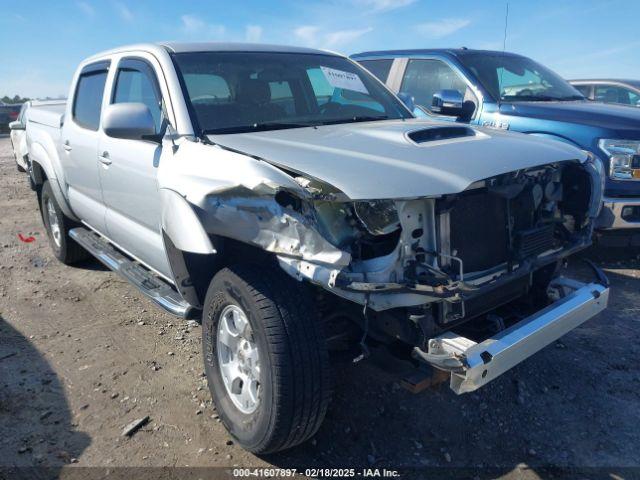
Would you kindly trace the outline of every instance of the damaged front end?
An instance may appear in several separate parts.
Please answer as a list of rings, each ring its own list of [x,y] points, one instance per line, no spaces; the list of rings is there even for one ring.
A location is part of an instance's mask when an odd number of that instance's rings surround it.
[[[574,286],[572,291],[556,277],[563,258],[590,245],[593,223],[599,212],[603,190],[601,162],[590,155],[586,160],[566,160],[522,169],[475,181],[461,192],[420,198],[353,200],[326,182],[217,146],[236,161],[233,171],[216,171],[221,186],[198,189],[188,199],[207,236],[230,239],[271,254],[291,277],[322,287],[320,298],[333,298],[318,306],[327,317],[343,314],[363,327],[367,335],[384,342],[399,342],[414,349],[414,357],[452,373],[452,388],[459,393],[473,390],[548,343],[572,325],[577,325],[605,307],[608,293],[606,286]],[[517,343],[526,326],[534,331],[543,322],[546,334],[537,333],[536,342],[505,350],[521,353],[510,357],[497,347],[506,343],[490,338],[493,350],[485,347],[486,329],[469,334],[465,329],[490,324],[489,334],[509,330],[510,325],[521,325],[506,338]],[[477,356],[483,363],[496,359],[491,370],[474,366],[466,354],[484,348]],[[561,300],[577,307],[563,316],[553,307]],[[245,177],[241,185],[230,180]],[[327,293],[337,295],[346,301],[338,301]],[[565,298],[579,297],[573,303]]]
[[[598,212],[602,189],[598,161],[590,157],[586,162],[561,162],[509,173],[476,182],[463,192],[432,198],[346,202],[335,198],[336,192],[324,192],[318,182],[297,178],[311,194],[317,229],[332,245],[349,254],[351,259],[349,265],[325,264],[294,256],[278,255],[279,263],[291,275],[320,285],[347,299],[364,304],[377,311],[431,304],[441,323],[450,323],[476,313],[477,309],[472,300],[486,291],[535,271],[589,245],[595,216]]]

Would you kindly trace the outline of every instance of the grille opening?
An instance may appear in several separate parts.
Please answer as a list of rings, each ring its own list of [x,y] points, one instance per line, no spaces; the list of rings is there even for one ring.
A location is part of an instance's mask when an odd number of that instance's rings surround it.
[[[435,141],[452,139],[456,138],[471,137],[475,136],[475,132],[471,128],[459,126],[453,126],[451,127],[438,127],[415,131],[408,134],[409,138],[416,143],[420,144]]]

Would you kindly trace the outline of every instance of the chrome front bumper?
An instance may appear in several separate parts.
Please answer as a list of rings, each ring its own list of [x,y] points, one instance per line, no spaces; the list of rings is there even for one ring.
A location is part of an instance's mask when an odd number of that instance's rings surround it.
[[[458,394],[470,392],[481,387],[605,309],[608,302],[609,288],[598,283],[585,284],[564,278],[558,278],[549,287],[564,296],[550,305],[490,338],[479,343],[449,332],[428,341],[428,353],[416,348],[415,353],[434,367],[451,372],[450,388]]]
[[[634,198],[623,198],[605,197],[603,200],[603,206],[601,212],[596,221],[595,228],[598,229],[619,229],[640,228],[640,221],[627,221],[622,217],[623,209],[626,207],[640,207],[640,199]]]

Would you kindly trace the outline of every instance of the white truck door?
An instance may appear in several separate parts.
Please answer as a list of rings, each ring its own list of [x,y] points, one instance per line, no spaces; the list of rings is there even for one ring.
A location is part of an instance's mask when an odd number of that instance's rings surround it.
[[[110,61],[101,61],[85,66],[80,72],[76,83],[74,94],[67,108],[61,138],[62,145],[61,160],[63,164],[68,190],[68,199],[71,207],[76,215],[90,226],[102,234],[106,234],[105,217],[105,210],[100,183],[97,153],[100,118]]]
[[[107,207],[106,221],[109,238],[128,253],[165,277],[172,277],[161,234],[161,202],[157,179],[157,170],[163,154],[171,156],[170,149],[163,149],[162,144],[152,140],[134,140],[114,138],[100,132],[99,148],[100,175],[104,199]],[[110,83],[111,87],[108,103],[142,103],[148,106],[155,121],[157,134],[161,132],[165,123],[162,107],[162,95],[151,60],[140,56],[120,58]]]

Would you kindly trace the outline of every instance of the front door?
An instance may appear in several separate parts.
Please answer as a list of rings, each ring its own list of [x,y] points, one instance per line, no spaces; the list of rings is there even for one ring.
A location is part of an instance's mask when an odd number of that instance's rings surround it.
[[[109,238],[128,253],[162,275],[170,278],[171,274],[161,235],[161,204],[157,178],[157,173],[163,152],[162,144],[152,140],[132,140],[109,137],[102,132],[99,140],[100,174],[104,199],[107,207],[106,221]],[[125,57],[120,59],[112,79],[109,103],[143,103],[149,108],[156,123],[156,134],[163,130],[164,119],[162,107],[162,98],[154,68],[149,60],[139,57]]]
[[[478,101],[475,95],[461,76],[449,65],[443,61],[435,58],[425,59],[409,59],[403,74],[399,92],[407,93],[413,97],[415,105],[427,116],[435,120],[446,121],[461,121],[458,117],[439,115],[431,110],[433,95],[441,90],[458,90],[466,102],[475,104],[475,111],[467,116],[466,121],[474,117],[478,109]],[[422,116],[418,112],[414,112],[418,116]]]

